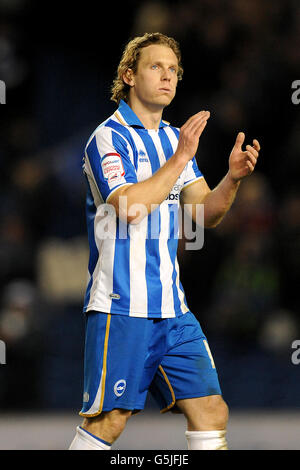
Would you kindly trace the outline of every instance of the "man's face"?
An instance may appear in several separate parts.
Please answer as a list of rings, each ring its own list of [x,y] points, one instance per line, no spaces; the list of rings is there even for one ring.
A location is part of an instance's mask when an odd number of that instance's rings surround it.
[[[161,109],[170,104],[175,95],[178,80],[177,76],[178,70],[178,61],[176,56],[172,49],[164,45],[150,45],[141,50],[140,56],[136,73],[131,75],[130,83],[131,87],[131,92],[140,102],[148,107],[150,106],[154,110]]]

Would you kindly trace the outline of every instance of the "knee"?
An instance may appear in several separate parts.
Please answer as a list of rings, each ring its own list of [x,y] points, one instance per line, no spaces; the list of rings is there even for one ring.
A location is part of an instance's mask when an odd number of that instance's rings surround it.
[[[210,420],[214,423],[215,427],[221,429],[225,429],[227,425],[229,414],[229,410],[227,405],[223,398],[219,394],[214,396],[206,397],[207,399],[204,405],[204,412]]]
[[[125,410],[120,410],[113,410],[112,411],[108,413],[104,413],[104,417],[103,415],[105,425],[110,429],[112,434],[117,437],[121,434],[125,427],[127,422],[131,415],[131,411]]]
[[[228,407],[221,395],[211,395],[213,396],[201,397],[188,400],[184,400],[180,407],[187,419],[188,426],[188,430],[193,430],[197,431],[213,429],[218,430],[226,429],[229,414]]]

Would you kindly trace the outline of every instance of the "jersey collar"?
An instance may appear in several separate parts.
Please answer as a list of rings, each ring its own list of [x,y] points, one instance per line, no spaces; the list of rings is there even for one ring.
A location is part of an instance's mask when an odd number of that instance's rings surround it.
[[[133,126],[143,128],[145,127],[143,125],[137,116],[127,103],[123,100],[120,100],[119,108],[118,109],[115,113],[116,116],[120,122],[124,125],[129,126]],[[169,124],[168,122],[161,120],[159,127],[160,128],[162,128],[168,126]]]

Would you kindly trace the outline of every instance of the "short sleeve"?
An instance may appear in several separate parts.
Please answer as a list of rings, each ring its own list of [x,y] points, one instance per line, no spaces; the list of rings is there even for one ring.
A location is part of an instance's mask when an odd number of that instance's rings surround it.
[[[189,184],[192,183],[198,179],[202,178],[203,176],[202,172],[199,170],[195,156],[192,160],[190,160],[186,166],[185,172],[185,176],[184,180],[183,187],[185,187]]]
[[[102,126],[89,141],[85,150],[83,169],[86,174],[93,179],[104,201],[106,201],[110,194],[120,186],[137,183],[137,178],[136,171],[130,157],[130,147],[126,140],[119,134],[110,128]]]

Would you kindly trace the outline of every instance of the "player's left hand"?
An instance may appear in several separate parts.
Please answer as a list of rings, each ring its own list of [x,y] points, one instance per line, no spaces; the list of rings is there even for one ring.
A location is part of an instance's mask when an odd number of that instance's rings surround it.
[[[242,132],[240,132],[237,137],[236,141],[229,158],[229,171],[231,176],[234,181],[239,181],[253,172],[255,168],[259,154],[260,148],[259,142],[255,138],[253,141],[253,146],[247,145],[245,151],[241,150],[245,140],[245,134]]]

